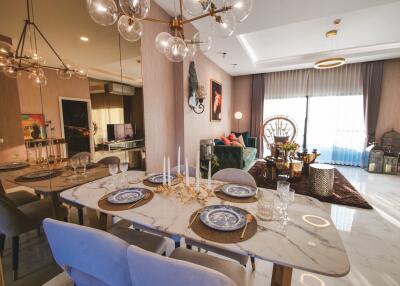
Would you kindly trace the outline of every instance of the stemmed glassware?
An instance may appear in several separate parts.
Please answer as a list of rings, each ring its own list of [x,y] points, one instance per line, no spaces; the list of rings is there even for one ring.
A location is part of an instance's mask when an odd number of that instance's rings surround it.
[[[83,175],[81,176],[86,177],[87,177],[86,170],[87,165],[89,162],[89,157],[87,156],[83,156],[81,157],[80,158],[80,162],[83,167]]]
[[[108,166],[109,172],[112,177],[112,182],[116,187],[117,185],[114,177],[118,172],[119,171],[118,164],[109,164]]]
[[[286,181],[278,181],[277,184],[277,189],[280,200],[280,207],[281,217],[284,223],[286,223],[289,219],[287,210],[288,208],[289,203],[291,199],[290,188],[290,183]]]
[[[129,167],[129,163],[125,161],[121,161],[119,165],[119,168],[122,173],[123,183],[125,186],[127,183],[126,172],[127,172]]]
[[[79,159],[75,158],[71,158],[70,161],[70,166],[73,168],[74,172],[74,177],[76,180],[78,176],[77,175],[77,170],[76,172],[78,165],[79,167]]]

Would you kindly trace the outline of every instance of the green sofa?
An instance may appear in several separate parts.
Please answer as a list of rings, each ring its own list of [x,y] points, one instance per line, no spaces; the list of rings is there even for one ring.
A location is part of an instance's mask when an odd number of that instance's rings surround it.
[[[248,146],[245,148],[223,145],[214,145],[214,155],[218,158],[219,164],[219,169],[232,168],[236,168],[246,170],[250,169],[249,168],[256,158],[257,152],[256,146],[257,142],[257,137],[248,137]]]

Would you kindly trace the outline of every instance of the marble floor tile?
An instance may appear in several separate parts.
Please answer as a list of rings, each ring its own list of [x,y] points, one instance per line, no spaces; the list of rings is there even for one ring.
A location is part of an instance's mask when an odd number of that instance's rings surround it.
[[[338,167],[346,177],[360,192],[375,209],[367,210],[324,203],[326,207],[331,214],[331,218],[339,232],[351,262],[351,271],[346,277],[334,278],[317,275],[297,270],[293,271],[292,285],[297,286],[400,286],[400,176],[396,176],[376,174],[370,174],[359,168],[347,167]],[[28,281],[31,276],[34,284],[23,284],[27,285],[42,285],[40,281],[45,281],[56,275],[56,272],[48,271],[42,275],[42,279],[36,278],[47,267],[57,269],[53,260],[44,234],[38,238],[37,232],[31,232],[21,238],[20,274],[23,279]],[[269,285],[272,272],[272,264],[264,261],[256,261],[257,270],[252,273],[249,265],[248,267],[250,286],[261,286]],[[10,241],[7,241],[3,264],[6,277],[6,285],[19,285],[12,282]],[[72,208],[71,220],[76,222],[76,211]]]

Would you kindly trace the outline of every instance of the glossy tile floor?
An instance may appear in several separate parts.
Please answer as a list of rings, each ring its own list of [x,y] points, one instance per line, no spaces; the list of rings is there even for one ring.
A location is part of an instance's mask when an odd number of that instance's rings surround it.
[[[331,214],[332,219],[340,233],[351,263],[351,271],[345,278],[333,278],[316,275],[302,271],[295,270],[293,274],[292,285],[313,286],[347,285],[362,286],[400,286],[400,176],[370,174],[358,168],[346,167],[338,167],[341,171],[369,202],[375,210],[366,210],[335,205],[326,204],[327,209]],[[6,285],[40,285],[55,275],[58,271],[51,256],[50,251],[44,236],[38,237],[35,231],[22,238],[20,261],[20,272],[21,280],[16,283],[12,283],[10,241],[7,242],[3,265],[6,276]],[[265,262],[257,261],[257,270],[250,275],[250,286],[269,285],[272,269],[272,264]],[[76,222],[76,214],[72,211],[71,220]]]

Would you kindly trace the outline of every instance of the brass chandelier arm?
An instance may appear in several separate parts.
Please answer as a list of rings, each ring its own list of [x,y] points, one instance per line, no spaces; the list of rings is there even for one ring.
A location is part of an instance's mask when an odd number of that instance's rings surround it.
[[[147,17],[143,19],[143,20],[151,22],[159,23],[163,24],[167,24],[170,25],[171,23],[171,21],[169,20],[163,20]]]
[[[214,10],[213,10],[207,13],[190,19],[184,20],[182,20],[182,25],[187,24],[200,19],[210,16],[214,16],[219,13],[228,11],[229,10],[233,8],[229,6],[226,7],[220,9]]]

